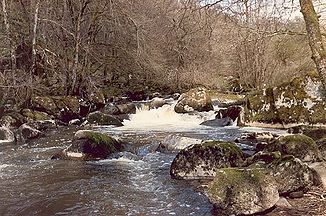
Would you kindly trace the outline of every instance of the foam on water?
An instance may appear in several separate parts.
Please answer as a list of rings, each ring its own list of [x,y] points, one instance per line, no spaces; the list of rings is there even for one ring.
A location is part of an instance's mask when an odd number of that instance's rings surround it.
[[[193,114],[180,114],[175,112],[174,109],[175,104],[168,105],[168,104],[156,109],[150,109],[144,106],[137,109],[136,114],[133,114],[130,116],[130,120],[123,121],[124,127],[118,128],[123,130],[127,129],[138,130],[160,130],[167,131],[165,130],[184,129],[192,129],[200,127],[200,123],[207,120],[214,118],[214,111],[209,112],[205,112]]]

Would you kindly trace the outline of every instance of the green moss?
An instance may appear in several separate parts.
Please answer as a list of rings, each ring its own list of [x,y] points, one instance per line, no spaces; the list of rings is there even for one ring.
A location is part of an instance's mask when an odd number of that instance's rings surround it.
[[[228,197],[228,189],[231,188],[235,188],[240,186],[244,186],[248,184],[257,185],[259,185],[259,182],[263,180],[265,175],[266,175],[266,170],[264,169],[256,168],[250,169],[228,168],[222,168],[217,171],[216,175],[212,184],[210,184],[209,189],[209,193],[215,197],[218,197],[224,200],[227,195]]]
[[[202,144],[202,146],[207,147],[216,147],[214,146],[221,148],[224,154],[228,157],[229,157],[233,155],[241,155],[243,154],[240,148],[235,144],[230,142],[220,141],[207,141]]]
[[[110,150],[115,151],[116,151],[116,149],[114,145],[116,141],[108,135],[97,132],[94,132],[89,131],[85,132],[87,139],[88,139],[91,141],[93,149],[94,148],[99,145],[104,145],[108,147],[109,147]]]

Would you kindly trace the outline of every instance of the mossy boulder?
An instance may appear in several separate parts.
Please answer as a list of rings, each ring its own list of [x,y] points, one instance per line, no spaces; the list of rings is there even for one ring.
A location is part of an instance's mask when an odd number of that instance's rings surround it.
[[[280,159],[282,156],[280,152],[279,151],[273,152],[265,152],[261,151],[259,152],[258,152],[252,156],[247,158],[245,161],[244,166],[252,166],[263,165],[263,166],[271,163],[275,161]]]
[[[119,119],[111,115],[103,113],[99,111],[98,111],[90,113],[87,117],[87,121],[91,124],[100,125],[110,125],[119,126],[123,126],[123,125]]]
[[[315,76],[309,74],[303,77],[298,77],[289,82],[284,83],[276,87],[256,92],[251,94],[246,97],[246,101],[245,118],[246,124],[250,125],[257,122],[262,123],[280,123],[284,125],[289,124],[326,124],[326,112],[325,108],[326,104],[324,99],[321,81]]]
[[[23,109],[21,112],[21,114],[25,117],[27,122],[40,121],[46,120],[50,120],[53,118],[50,115],[44,112],[29,110],[31,109]]]
[[[282,136],[276,140],[268,144],[265,150],[271,152],[276,151],[280,151],[282,155],[292,155],[300,159],[305,162],[309,162],[320,161],[322,160],[321,152],[319,150],[317,145],[313,139],[307,136],[298,134],[294,135]]]
[[[268,168],[270,171],[270,175],[274,177],[277,183],[279,193],[282,195],[288,195],[294,192],[302,191],[305,192],[309,190],[312,186],[320,184],[320,180],[318,176],[315,171],[314,171],[305,163],[291,155],[288,155],[274,161],[273,163],[269,164]]]
[[[124,150],[122,143],[111,137],[109,135],[98,132],[87,130],[83,130],[81,131],[77,131],[73,140],[73,142],[69,147],[54,155],[52,159],[78,160],[98,160],[107,158],[110,154]]]
[[[279,199],[279,196],[275,180],[270,176],[266,174],[266,170],[257,168],[251,169],[227,168],[217,170],[214,180],[208,185],[207,195],[211,203],[213,203],[215,209],[222,214],[231,215],[250,215],[266,211],[274,206]]]
[[[71,96],[65,96],[67,97],[59,96],[55,96],[51,97],[47,96],[42,97],[38,96],[35,96],[31,98],[31,108],[34,110],[47,113],[47,114],[52,115],[56,118],[64,122],[69,122],[70,120],[78,118],[80,113],[80,109],[79,100],[77,97]]]
[[[234,167],[239,166],[242,164],[244,156],[240,148],[233,143],[228,142],[216,141],[209,141],[201,144],[197,144],[189,147],[180,151],[173,161],[171,165],[170,172],[172,178],[179,179],[208,179],[214,177],[217,169],[227,167]]]
[[[182,94],[178,100],[177,103],[174,108],[175,112],[180,113],[189,113],[195,111],[200,111],[198,112],[214,110],[213,109],[213,107],[211,99],[208,91],[204,88],[198,87],[199,88],[192,89],[187,92]]]

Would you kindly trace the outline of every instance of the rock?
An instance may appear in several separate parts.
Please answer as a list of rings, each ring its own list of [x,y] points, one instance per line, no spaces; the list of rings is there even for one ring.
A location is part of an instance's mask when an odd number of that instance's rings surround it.
[[[326,124],[326,103],[323,99],[323,89],[322,84],[317,73],[311,73],[304,77],[298,77],[289,82],[284,83],[274,88],[265,89],[265,90],[253,93],[246,97],[245,116],[246,125],[252,125],[256,123],[281,123],[281,125],[292,124]]]
[[[203,88],[199,87],[199,88],[192,89],[189,91],[181,95],[177,103],[174,108],[175,112],[180,113],[189,113],[195,111],[200,111],[198,112],[214,110],[213,109],[213,107],[211,99],[207,90]]]
[[[70,120],[68,123],[68,125],[81,125],[82,123],[83,122],[79,119],[72,119],[74,120]]]
[[[228,168],[217,170],[214,180],[208,186],[207,194],[210,201],[219,212],[229,215],[250,215],[266,211],[274,206],[279,201],[279,196],[276,183],[274,179],[266,174],[266,170],[262,169],[250,169]]]
[[[118,152],[123,150],[123,145],[119,142],[113,138],[105,134],[93,131],[87,130],[83,130],[81,131],[77,131],[74,138],[73,143],[67,148],[56,154],[52,156],[52,159],[78,160],[98,160],[106,158],[113,153]]]
[[[87,117],[87,119],[88,123],[98,125],[110,125],[119,126],[123,126],[123,125],[120,120],[119,120],[115,117],[111,115],[106,114],[99,111],[95,111],[97,112],[90,113]]]
[[[7,127],[1,126],[0,129],[0,141],[2,142],[6,142],[10,143],[15,141],[15,137],[13,132]]]
[[[34,128],[40,131],[44,131],[49,130],[57,129],[57,125],[55,121],[53,120],[45,120],[41,121],[35,121],[28,123],[25,124],[29,126],[32,128]]]
[[[322,156],[319,150],[317,145],[314,140],[304,135],[296,134],[298,135],[291,135],[279,137],[279,138],[272,142],[267,145],[266,150],[267,151],[271,152],[276,151],[280,151],[282,155],[292,155],[300,159],[305,162],[309,162],[320,161],[322,160]]]
[[[232,126],[233,124],[233,122],[231,118],[230,117],[226,117],[226,118],[217,119],[209,120],[203,122],[199,125],[203,125],[213,127],[219,127]]]
[[[177,155],[173,161],[171,165],[170,172],[172,178],[179,179],[206,179],[213,178],[218,168],[230,167],[234,167],[242,165],[243,160],[243,154],[239,147],[238,147],[233,143],[218,141],[208,141],[201,144],[197,144],[180,151]]]
[[[218,119],[226,118],[227,117],[231,118],[234,123],[239,117],[242,110],[242,107],[238,106],[231,106],[226,109],[220,109],[217,114],[215,118]]]
[[[308,136],[316,141],[321,139],[325,137],[326,139],[326,128],[324,127],[315,127],[303,125],[297,125],[299,126],[295,126],[288,129],[288,132],[294,134],[303,134],[307,136]]]
[[[267,167],[270,171],[270,175],[274,177],[276,181],[278,186],[278,190],[281,195],[287,195],[293,192],[301,191],[306,192],[311,186],[320,184],[320,180],[317,174],[310,168],[309,168],[307,164],[302,162],[301,160],[292,156],[285,156],[280,159],[272,163]]]
[[[166,101],[162,98],[154,97],[149,103],[149,108],[152,109],[156,109],[160,107],[161,107],[166,104]]]
[[[236,143],[240,143],[248,145],[254,146],[261,143],[268,143],[274,140],[279,137],[279,135],[271,133],[272,132],[245,132],[240,135],[240,138],[236,138],[235,141]]]
[[[161,142],[156,150],[161,152],[168,153],[175,153],[179,152],[184,149],[192,145],[198,144],[202,143],[202,140],[193,138],[176,136],[177,135],[169,135]]]
[[[77,97],[69,96],[63,97],[59,96],[55,97],[44,97],[34,96],[31,100],[31,106],[34,110],[44,112],[50,115],[52,115],[58,119],[64,122],[69,122],[70,120],[78,118],[80,115],[80,108],[79,101]]]
[[[102,91],[96,91],[91,93],[90,93],[88,97],[87,98],[90,103],[94,108],[94,110],[98,110],[103,108],[105,105],[106,104],[105,97]]]
[[[117,115],[121,114],[119,109],[116,105],[112,104],[109,104],[105,106],[103,110],[103,113],[111,115]]]
[[[319,140],[316,141],[316,143],[320,152],[321,152],[321,155],[324,160],[326,160],[326,137],[324,138],[323,138]]]
[[[115,106],[118,108],[119,112],[119,114],[135,114],[136,112],[136,107],[134,103],[128,103],[124,104],[119,104]]]
[[[281,208],[291,208],[292,206],[285,197],[280,197],[276,204],[275,205],[276,207]]]
[[[40,121],[46,120],[50,120],[53,118],[48,114],[44,112],[34,111],[33,111],[29,109],[23,109],[21,112],[21,114],[25,117],[27,122]]]
[[[41,136],[44,136],[44,134],[40,131],[26,124],[22,124],[18,129],[16,134],[16,138],[17,142],[21,144],[29,140],[35,139]]]
[[[246,159],[244,166],[248,166],[261,162],[265,164],[269,164],[281,158],[281,153],[278,151],[274,152],[258,152],[252,156]]]
[[[325,190],[326,188],[326,162],[317,162],[315,163],[309,164],[309,168],[310,168],[317,174],[319,179],[320,179],[320,184]]]
[[[1,117],[0,122],[0,126],[12,128],[12,127],[16,127],[15,126],[20,124],[21,123],[16,120],[16,119],[9,115],[5,115]]]

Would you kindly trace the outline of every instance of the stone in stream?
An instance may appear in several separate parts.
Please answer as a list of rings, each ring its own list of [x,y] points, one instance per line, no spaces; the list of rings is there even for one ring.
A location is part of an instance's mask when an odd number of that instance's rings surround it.
[[[22,124],[18,129],[16,133],[16,137],[17,143],[21,143],[20,144],[27,142],[26,141],[38,138],[42,136],[44,136],[44,132],[43,134],[40,130],[38,130],[32,127],[27,124]]]
[[[214,110],[213,109],[213,107],[211,99],[207,90],[204,88],[199,87],[199,88],[192,89],[187,92],[182,94],[174,108],[175,112],[180,113],[190,113],[194,111],[200,111],[198,112]]]
[[[199,125],[203,125],[213,127],[219,127],[232,126],[233,124],[233,120],[229,117],[225,117],[225,118],[209,120],[203,122]]]
[[[0,141],[3,142],[13,142],[15,141],[15,137],[13,132],[7,127],[2,126],[1,128],[0,126]]]
[[[99,111],[95,111],[97,112],[93,112],[88,115],[87,118],[88,123],[92,124],[101,125],[110,125],[119,126],[123,126],[123,125],[120,120],[113,116],[108,114],[103,113]]]
[[[264,169],[255,168],[251,169],[229,168],[218,169],[214,179],[209,185],[207,191],[207,195],[210,201],[214,206],[215,210],[219,213],[230,215],[250,215],[266,211],[274,206],[279,201],[279,195],[276,182],[272,177],[266,174],[268,172]]]
[[[242,110],[242,107],[238,106],[231,106],[226,109],[222,109],[218,110],[216,117],[214,118],[219,119],[220,119],[228,117],[234,122],[240,117],[240,114]]]
[[[240,148],[233,143],[228,142],[216,141],[208,141],[201,144],[197,144],[180,151],[173,161],[171,165],[170,172],[172,178],[179,179],[208,179],[213,178],[218,168],[229,167],[234,167],[239,166],[242,164],[244,156]]]
[[[79,160],[98,160],[106,158],[113,153],[121,151],[124,149],[122,143],[111,137],[106,134],[88,130],[80,130],[75,133],[75,136],[71,145],[65,149],[54,155],[53,155],[51,159]]]
[[[170,153],[179,152],[184,149],[192,145],[199,144],[203,142],[203,140],[199,139],[192,138],[186,137],[182,137],[174,135],[169,135],[162,141],[160,143],[156,151],[167,153]]]

